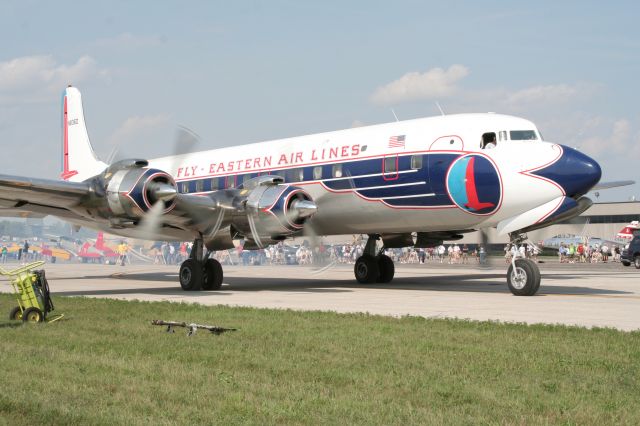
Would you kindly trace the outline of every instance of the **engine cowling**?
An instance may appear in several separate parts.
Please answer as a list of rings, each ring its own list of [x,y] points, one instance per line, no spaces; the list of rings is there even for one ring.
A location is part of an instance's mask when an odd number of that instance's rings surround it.
[[[283,239],[296,234],[302,230],[305,222],[315,214],[317,207],[309,194],[299,187],[283,185],[261,185],[252,190],[247,197],[245,204],[245,211],[234,215],[232,223],[234,228],[246,236],[253,239],[258,246]]]
[[[144,168],[124,168],[113,171],[108,171],[105,175],[107,204],[111,214],[119,217],[138,218],[143,217],[157,202],[164,201],[164,213],[171,211],[175,206],[176,186],[175,182],[169,174],[158,169]]]

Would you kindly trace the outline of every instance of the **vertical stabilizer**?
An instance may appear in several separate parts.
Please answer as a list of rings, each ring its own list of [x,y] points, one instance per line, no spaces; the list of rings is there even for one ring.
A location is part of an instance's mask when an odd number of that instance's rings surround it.
[[[74,87],[68,86],[63,93],[62,110],[62,139],[63,157],[62,162],[63,169],[61,175],[62,179],[75,182],[83,181],[102,172],[108,165],[98,160],[92,148],[86,128],[80,91]]]

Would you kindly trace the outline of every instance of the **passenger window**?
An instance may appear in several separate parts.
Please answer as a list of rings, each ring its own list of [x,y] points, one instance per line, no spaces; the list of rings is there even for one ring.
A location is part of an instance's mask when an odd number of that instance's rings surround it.
[[[421,169],[422,167],[422,156],[420,155],[415,155],[411,157],[411,168],[414,169]]]
[[[214,191],[218,189],[219,188],[218,183],[218,178],[212,178],[211,181],[211,190]]]
[[[318,166],[313,169],[313,179],[316,180],[321,180],[322,178],[322,166]]]
[[[226,188],[233,188],[235,185],[236,176],[235,175],[233,176],[228,176],[226,179]]]
[[[394,157],[386,157],[384,160],[384,172],[385,174],[396,173],[397,171],[397,157],[393,156]]]
[[[298,182],[303,181],[303,170],[301,169],[290,169],[292,170],[287,170],[285,173],[285,181],[288,182]]]
[[[337,164],[333,166],[333,172],[332,174],[334,178],[337,178],[342,177],[343,173],[342,172],[342,164]]]
[[[496,133],[494,132],[487,132],[482,135],[481,148],[484,149],[488,149],[495,148],[496,146]]]
[[[181,192],[185,194],[188,194],[189,192],[189,183],[187,182],[183,182],[181,185]]]
[[[204,182],[203,180],[197,180],[196,183],[196,192],[198,193],[203,192]]]

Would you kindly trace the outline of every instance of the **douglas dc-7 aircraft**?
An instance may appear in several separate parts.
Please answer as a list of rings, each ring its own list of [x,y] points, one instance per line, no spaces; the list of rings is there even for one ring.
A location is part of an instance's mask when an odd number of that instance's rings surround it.
[[[318,235],[368,234],[364,254],[357,260],[354,270],[357,281],[364,284],[392,281],[395,267],[383,248],[425,247],[461,238],[463,233],[493,227],[517,244],[523,241],[525,233],[578,215],[593,203],[585,194],[596,187],[602,175],[599,163],[573,148],[545,141],[532,121],[500,114],[462,114],[410,120],[148,160],[134,159],[107,164],[96,158],[87,134],[80,92],[69,85],[63,95],[63,181],[0,175],[0,207],[10,210],[57,216],[73,224],[127,237],[161,240],[195,241],[190,257],[180,266],[179,281],[184,290],[218,290],[224,277],[220,263],[208,257],[212,251],[232,248],[234,239],[244,239],[246,249],[260,248],[306,232]],[[540,273],[536,264],[526,259],[514,259],[507,274],[508,287],[514,295],[534,295],[540,286]],[[379,250],[376,242],[381,239],[383,249]]]

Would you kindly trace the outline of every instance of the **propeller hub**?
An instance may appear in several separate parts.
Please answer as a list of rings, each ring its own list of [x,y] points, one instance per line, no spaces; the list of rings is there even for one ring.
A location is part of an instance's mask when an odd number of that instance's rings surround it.
[[[291,205],[291,210],[294,211],[297,217],[296,219],[306,219],[314,215],[317,211],[317,205],[312,201],[303,199],[301,200],[294,200]]]
[[[161,201],[168,202],[176,198],[177,194],[177,190],[176,187],[170,184],[158,182],[153,185],[150,189],[153,198],[157,201]]]

